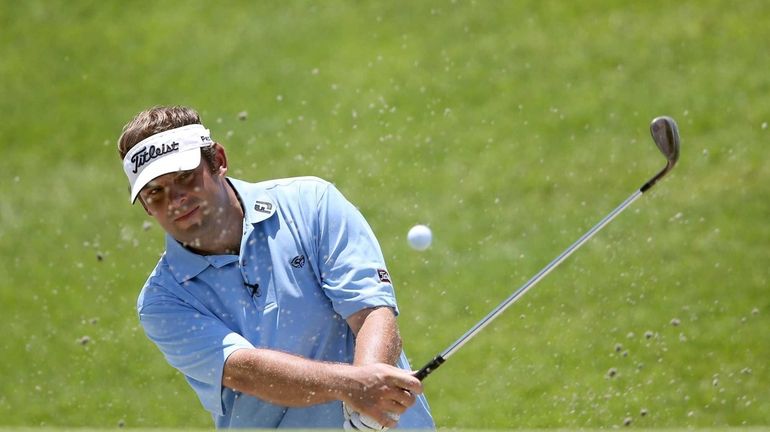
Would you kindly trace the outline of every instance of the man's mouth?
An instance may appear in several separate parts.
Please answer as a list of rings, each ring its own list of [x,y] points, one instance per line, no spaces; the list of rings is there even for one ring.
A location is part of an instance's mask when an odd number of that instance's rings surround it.
[[[196,206],[192,208],[181,214],[175,218],[174,219],[175,222],[179,222],[184,220],[188,218],[196,212],[199,208],[199,206]]]

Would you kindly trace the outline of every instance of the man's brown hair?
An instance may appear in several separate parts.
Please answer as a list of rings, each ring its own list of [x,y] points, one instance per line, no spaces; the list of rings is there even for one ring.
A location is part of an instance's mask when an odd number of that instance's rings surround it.
[[[202,124],[199,115],[194,109],[183,106],[156,106],[139,113],[129,122],[124,126],[118,142],[118,150],[121,160],[136,144],[151,136],[169,130],[193,124]],[[215,169],[214,160],[215,151],[213,146],[201,148],[202,155],[211,169]]]

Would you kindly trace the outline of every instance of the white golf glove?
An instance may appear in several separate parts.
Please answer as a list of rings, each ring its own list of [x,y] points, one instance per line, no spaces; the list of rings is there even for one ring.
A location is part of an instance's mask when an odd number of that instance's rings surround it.
[[[345,431],[385,431],[389,429],[381,425],[377,421],[370,417],[352,410],[347,404],[343,402],[343,411],[345,419],[343,426]],[[391,414],[389,415],[397,421],[399,416],[395,414]]]

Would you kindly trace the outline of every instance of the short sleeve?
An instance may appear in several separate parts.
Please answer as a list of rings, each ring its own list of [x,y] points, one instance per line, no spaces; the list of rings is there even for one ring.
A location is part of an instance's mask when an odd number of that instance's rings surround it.
[[[318,257],[320,268],[322,288],[331,300],[335,311],[345,318],[364,308],[380,306],[390,306],[398,313],[393,286],[386,268],[380,246],[371,228],[361,213],[331,184],[328,184],[318,203]]]
[[[139,310],[140,321],[148,338],[156,344],[170,364],[184,374],[205,408],[216,415],[225,415],[221,396],[222,392],[222,378],[225,361],[236,350],[244,348],[253,348],[253,345],[240,335],[230,330],[219,320],[203,314],[186,304],[169,300],[142,305]]]

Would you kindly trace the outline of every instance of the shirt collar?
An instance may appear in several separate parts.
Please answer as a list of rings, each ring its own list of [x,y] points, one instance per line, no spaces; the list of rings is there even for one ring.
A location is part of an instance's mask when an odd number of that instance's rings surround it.
[[[166,251],[164,256],[175,279],[180,283],[182,283],[198,275],[209,266],[209,261],[203,256],[195,253],[189,250],[184,247],[170,235],[166,233]]]
[[[170,235],[166,233],[166,247],[165,258],[174,277],[180,284],[195,277],[210,266],[219,268],[238,260],[238,255],[213,255],[205,256],[194,253],[183,246]],[[246,225],[252,225],[263,221],[271,217],[276,212],[276,205],[273,199],[262,189],[245,182],[236,179],[228,178],[228,180],[233,187],[241,201],[244,208],[244,235],[251,231]]]
[[[256,185],[232,178],[227,178],[241,200],[244,210],[244,219],[247,224],[255,224],[263,221],[271,217],[276,211],[276,204],[274,199],[262,188]]]

